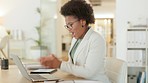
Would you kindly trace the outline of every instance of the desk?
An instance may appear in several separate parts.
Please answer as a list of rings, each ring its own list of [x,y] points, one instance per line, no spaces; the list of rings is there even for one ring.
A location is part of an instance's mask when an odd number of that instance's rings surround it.
[[[23,77],[21,73],[20,74],[19,70],[16,65],[9,65],[9,69],[7,70],[1,70],[0,68],[0,83],[32,83],[32,82]],[[56,72],[52,74],[59,78],[66,80],[73,80],[78,79],[76,80],[82,79],[84,78],[79,78],[67,73],[63,72],[59,70]],[[39,82],[42,83],[44,82]]]

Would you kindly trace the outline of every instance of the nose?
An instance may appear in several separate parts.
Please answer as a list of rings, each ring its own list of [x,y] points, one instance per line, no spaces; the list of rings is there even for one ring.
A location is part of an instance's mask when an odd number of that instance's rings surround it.
[[[69,28],[68,31],[71,32],[72,30],[72,28]]]

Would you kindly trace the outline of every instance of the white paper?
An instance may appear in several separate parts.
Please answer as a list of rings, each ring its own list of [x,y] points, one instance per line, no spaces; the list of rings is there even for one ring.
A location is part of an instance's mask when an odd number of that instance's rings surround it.
[[[55,70],[56,69],[39,69],[32,71],[33,72],[51,72]]]

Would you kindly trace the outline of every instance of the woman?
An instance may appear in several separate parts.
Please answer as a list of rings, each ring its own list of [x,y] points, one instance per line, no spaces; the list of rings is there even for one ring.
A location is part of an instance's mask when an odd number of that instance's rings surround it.
[[[79,77],[84,77],[82,78],[93,80],[97,80],[101,81],[105,83],[109,83],[109,81],[106,75],[105,74],[104,66],[105,48],[105,41],[100,34],[97,33],[87,25],[94,23],[94,16],[92,7],[84,1],[82,0],[73,0],[68,2],[62,7],[61,8],[61,13],[65,18],[66,25],[65,26],[70,33],[71,33],[73,38],[72,40],[71,47],[69,51],[69,59],[67,62],[58,60],[53,54],[49,55],[50,56],[40,58],[40,63],[44,66],[48,68],[58,68],[64,71],[72,74]]]

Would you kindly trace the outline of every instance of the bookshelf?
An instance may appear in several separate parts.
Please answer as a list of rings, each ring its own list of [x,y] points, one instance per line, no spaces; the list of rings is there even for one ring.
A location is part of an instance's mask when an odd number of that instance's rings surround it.
[[[127,28],[127,54],[126,58],[127,56],[128,70],[128,83],[148,83],[148,80],[146,76],[147,74],[148,69],[147,66],[148,66],[147,64],[148,56],[147,58],[148,52],[148,26],[146,25],[132,25],[134,26],[129,26],[129,28]],[[145,77],[146,79],[146,80],[144,79]]]

